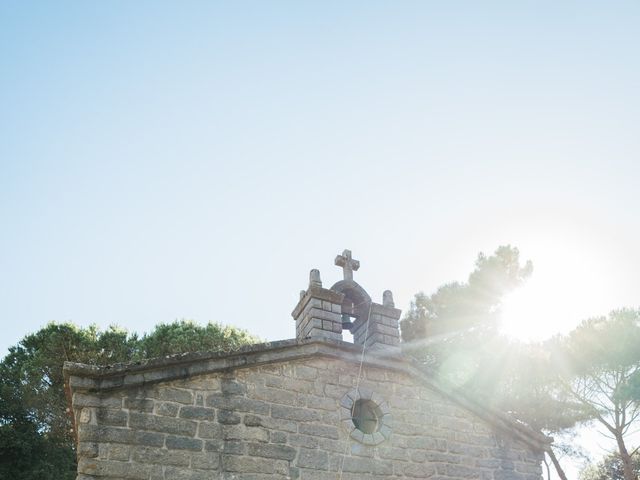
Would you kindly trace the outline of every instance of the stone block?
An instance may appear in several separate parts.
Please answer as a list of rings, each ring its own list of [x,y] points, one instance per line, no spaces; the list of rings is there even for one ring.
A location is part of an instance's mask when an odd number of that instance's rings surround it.
[[[299,433],[312,436],[320,437],[324,437],[337,440],[339,437],[338,428],[329,425],[309,424],[299,424]]]
[[[500,467],[500,461],[496,459],[488,458],[480,458],[475,460],[475,466],[481,468],[492,469],[496,469]]]
[[[110,460],[125,461],[129,461],[131,455],[132,447],[128,445],[113,444],[108,446],[108,457]]]
[[[166,416],[176,417],[180,408],[180,404],[169,402],[157,402],[155,406],[155,412],[157,415]]]
[[[342,333],[333,332],[332,330],[325,330],[321,328],[315,328],[315,327],[311,329],[306,337],[313,338],[321,338],[342,341]]]
[[[384,334],[384,344],[388,345],[397,346],[401,343],[400,342],[399,336],[392,336]]]
[[[396,308],[392,307],[387,307],[379,304],[373,303],[371,306],[371,316],[377,316],[389,318],[398,319],[401,317],[402,311]]]
[[[168,450],[182,450],[201,451],[203,448],[203,444],[202,440],[197,439],[189,437],[177,436],[169,435],[166,439],[165,444]]]
[[[297,401],[297,393],[281,389],[257,386],[252,392],[252,396],[258,399],[272,403],[288,405],[295,405]]]
[[[324,451],[338,453],[343,454],[345,451],[345,445],[344,441],[337,441],[333,439],[330,439],[322,437],[316,437],[317,439],[319,448]]]
[[[318,409],[328,411],[335,411],[337,408],[337,404],[336,399],[332,398],[328,398],[320,396],[314,395],[310,395],[305,397],[305,404],[307,408]]]
[[[264,415],[269,413],[269,404],[262,401],[241,397],[223,395],[222,394],[215,393],[207,396],[205,403],[208,407],[211,407],[241,412],[255,413]]]
[[[132,460],[137,463],[164,465],[170,465],[187,467],[189,464],[189,457],[182,452],[172,451],[160,448],[140,447],[132,447]]]
[[[288,435],[284,432],[276,431],[272,431],[270,434],[270,441],[273,443],[278,444],[282,444],[287,443],[288,439]]]
[[[191,456],[191,467],[195,469],[204,470],[218,470],[220,467],[220,457],[218,453],[214,452],[205,452],[201,454],[195,454]]]
[[[408,438],[406,444],[408,448],[420,449],[425,450],[437,450],[437,439],[432,437],[426,436],[416,436]]]
[[[381,323],[383,323],[383,324],[394,328],[397,329],[399,328],[399,323],[398,319],[387,317],[382,317],[381,319]]]
[[[433,477],[436,473],[436,469],[435,465],[431,465],[418,463],[403,463],[400,467],[402,474],[408,477],[415,478],[428,478]],[[435,477],[438,478],[445,478],[443,477]]]
[[[78,440],[81,442],[98,442],[121,443],[132,443],[134,439],[134,432],[129,429],[116,427],[100,426],[86,424],[80,426],[78,432]]]
[[[334,330],[334,324],[339,325],[339,324],[340,323],[327,320],[322,320],[322,329],[325,330],[333,332]],[[339,331],[343,330],[341,329],[341,327]]]
[[[125,427],[127,424],[128,414],[126,411],[109,408],[96,408],[96,418],[99,425],[110,425],[116,427]]]
[[[169,417],[164,417],[142,413],[135,413],[130,413],[129,426],[135,429],[190,436],[194,436],[196,431],[197,425],[196,421]]]
[[[470,467],[462,465],[457,465],[447,464],[444,469],[445,475],[456,478],[478,478],[478,471]],[[508,477],[512,480],[516,480],[512,477]]]
[[[264,426],[263,418],[257,415],[250,414],[246,414],[244,417],[243,423],[247,426],[252,427]]]
[[[240,455],[244,455],[246,452],[246,444],[244,441],[236,440],[231,440],[229,441],[225,441],[221,451],[227,454]]]
[[[407,461],[408,453],[406,449],[402,448],[396,448],[388,446],[381,446],[377,448],[378,455],[383,459],[395,460],[403,462]]]
[[[203,470],[187,469],[176,467],[166,467],[164,479],[179,480],[211,480],[211,472],[207,470]]]
[[[371,332],[381,333],[387,335],[395,337],[399,337],[399,332],[398,328],[394,328],[380,323],[374,323],[369,327]]]
[[[328,311],[316,308],[314,308],[309,311],[308,315],[315,319],[319,319],[334,322],[341,322],[341,314],[335,313],[331,311]]]
[[[291,433],[296,433],[298,426],[297,422],[291,421],[286,421],[282,419],[275,418],[269,417],[261,417],[261,426],[271,431],[281,431]]]
[[[203,422],[199,422],[198,427],[197,436],[204,439],[217,438],[221,438],[222,432],[222,427],[217,423]]]
[[[222,452],[224,448],[227,444],[229,442],[225,442],[221,439],[215,439],[213,440],[205,440],[204,445],[204,450],[207,452]]]
[[[319,444],[319,440],[318,438],[305,435],[295,434],[289,434],[289,445],[297,447],[302,447],[310,449],[318,448]]]
[[[487,449],[483,447],[470,444],[465,444],[454,442],[448,442],[448,451],[454,454],[467,455],[480,458],[488,456]]]
[[[416,450],[414,451],[410,451],[409,455],[409,459],[413,462],[417,463],[421,463],[425,462],[426,458],[426,452],[420,450]]]
[[[180,408],[179,417],[187,419],[213,421],[215,418],[215,409],[199,406],[184,406]]]
[[[462,463],[462,459],[465,458],[458,455],[454,455],[446,452],[440,451],[424,451],[425,461],[429,463],[441,463],[458,464]]]
[[[350,457],[345,457],[343,464],[343,471],[350,473],[373,473],[373,465],[374,461],[368,458]]]
[[[250,441],[269,442],[269,431],[260,427],[250,427],[240,424],[238,425],[227,425],[223,427],[222,438],[226,440],[241,440]]]
[[[73,403],[74,407],[97,407],[116,408],[120,408],[122,404],[121,398],[105,397],[97,395],[81,393],[80,391],[73,394]]]
[[[372,462],[372,473],[376,476],[391,476],[393,473],[393,462],[389,461],[376,460]]]
[[[298,319],[304,312],[306,310],[310,308],[322,308],[322,301],[328,302],[334,305],[341,305],[344,299],[344,295],[334,291],[320,287],[310,287],[299,301],[292,313],[293,319]]]
[[[264,458],[252,458],[247,456],[243,456],[223,454],[222,459],[223,471],[243,473],[279,474],[286,475],[288,472],[289,466],[287,461]]]
[[[232,411],[228,410],[218,410],[218,423],[226,425],[232,425],[239,424],[241,420],[240,415]]]
[[[157,398],[160,400],[173,402],[190,405],[194,403],[194,393],[189,390],[166,387],[157,389]]]
[[[317,391],[315,382],[301,379],[297,378],[284,378],[280,386],[282,388],[293,392],[302,393],[314,393]],[[264,384],[267,384],[266,380]]]
[[[298,468],[296,467],[290,467],[289,469],[289,473],[287,479],[288,480],[298,480],[300,477],[300,472]]]
[[[254,443],[247,443],[247,452],[250,456],[286,460],[292,461],[296,455],[296,449],[289,446],[276,444]]]
[[[134,432],[133,439],[133,445],[151,446],[158,447],[163,445],[165,437],[165,433],[146,432],[141,431]]]
[[[78,473],[100,477],[106,477],[104,476],[115,477],[130,480],[146,480],[150,477],[151,466],[146,464],[140,463],[121,462],[106,460],[80,458],[78,462]]]
[[[79,457],[94,458],[98,457],[99,453],[99,448],[97,442],[79,442],[78,447],[77,453]]]
[[[153,411],[154,405],[154,401],[150,399],[132,398],[124,398],[124,408],[138,412],[144,412],[149,413]]]
[[[222,394],[237,395],[244,395],[246,392],[246,385],[244,385],[235,380],[229,379],[221,379],[220,383],[221,387]]]
[[[280,405],[273,405],[271,411],[271,416],[274,418],[278,418],[302,422],[316,421],[320,420],[320,414],[316,411],[304,408],[293,407]]]
[[[352,442],[350,451],[352,456],[357,456],[362,457],[373,458],[375,453],[375,448],[371,446],[366,445],[355,442]]]
[[[327,452],[319,450],[314,450],[303,448],[300,449],[296,463],[296,466],[302,468],[310,468],[318,470],[328,470],[329,466],[329,458]]]
[[[507,471],[499,470],[494,473],[494,480],[526,480],[527,478],[525,474],[517,473],[513,471]]]

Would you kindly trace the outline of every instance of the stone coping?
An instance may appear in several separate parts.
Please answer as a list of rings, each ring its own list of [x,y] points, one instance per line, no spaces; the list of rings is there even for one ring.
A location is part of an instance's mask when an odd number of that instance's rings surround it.
[[[71,387],[98,391],[172,380],[237,368],[243,368],[275,362],[283,362],[315,356],[332,357],[359,364],[362,358],[362,346],[329,338],[295,340],[293,339],[248,345],[232,351],[186,353],[128,363],[122,363],[105,366],[101,366],[70,362],[64,362],[63,372]],[[405,371],[407,367],[407,359],[396,349],[368,348],[363,362],[368,365]]]
[[[367,349],[364,356],[362,346],[338,340],[323,338],[298,340],[293,339],[249,345],[233,351],[187,353],[129,363],[100,366],[69,362],[64,363],[63,371],[69,403],[75,390],[96,392],[135,387],[148,384],[187,378],[194,376],[255,366],[277,362],[286,362],[313,357],[335,358],[358,365],[362,360],[365,365],[404,372],[417,379],[425,386],[438,392],[454,403],[473,413],[498,429],[514,436],[535,449],[546,450],[553,439],[504,413],[480,404],[460,390],[453,387],[425,371],[422,365],[395,349]]]

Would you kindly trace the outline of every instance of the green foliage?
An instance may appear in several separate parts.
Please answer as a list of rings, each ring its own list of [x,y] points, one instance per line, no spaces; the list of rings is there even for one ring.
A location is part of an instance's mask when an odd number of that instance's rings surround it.
[[[75,456],[70,419],[66,411],[67,406],[62,369],[64,361],[92,364],[109,364],[195,351],[228,351],[259,340],[245,331],[212,323],[202,327],[187,320],[158,325],[155,330],[141,338],[114,326],[102,331],[95,326],[81,328],[69,323],[61,324],[52,323],[38,331],[23,338],[16,346],[12,347],[0,364],[0,478],[60,480],[71,480],[75,478]]]
[[[555,344],[561,349],[556,352],[559,356],[558,361],[563,363],[565,372],[570,375],[589,376],[595,376],[612,372],[625,372],[625,382],[633,375],[637,373],[640,361],[640,310],[628,309],[619,309],[611,312],[608,317],[598,317],[585,320],[564,339]]]
[[[511,246],[500,246],[491,257],[479,253],[475,266],[466,283],[452,283],[442,286],[432,295],[417,293],[409,311],[401,323],[404,343],[411,347],[413,354],[446,380],[485,404],[509,413],[536,428],[556,432],[569,427],[588,416],[582,406],[559,389],[549,353],[542,345],[525,345],[503,337],[498,330],[501,303],[504,296],[524,283],[534,268],[529,260],[522,266],[518,249]]]
[[[640,411],[635,382],[640,373],[640,310],[628,309],[614,310],[606,317],[599,317],[585,320],[567,336],[554,338],[547,346],[552,356],[552,367],[564,390],[591,412],[591,416],[602,423],[613,435],[624,435],[640,416]]]
[[[37,430],[34,423],[26,421],[0,425],[0,478],[23,480],[72,480],[76,478],[76,468],[74,451],[67,442],[56,438],[50,434],[45,434]]]
[[[428,372],[434,373],[479,402],[507,413],[535,428],[554,433],[573,426],[579,421],[590,417],[584,406],[561,389],[551,363],[551,354],[541,345],[525,345],[508,339],[499,334],[500,307],[504,296],[523,284],[532,273],[533,267],[530,261],[521,266],[518,248],[501,245],[491,257],[479,254],[474,271],[470,274],[466,283],[452,283],[444,285],[431,295],[420,293],[416,295],[410,309],[401,322],[403,340],[408,350],[426,366]],[[559,465],[555,465],[561,478],[566,478]],[[550,455],[555,459],[554,451],[548,451]]]
[[[405,345],[415,357],[439,372],[440,376],[454,384],[481,391],[483,386],[495,391],[496,377],[506,365],[504,356],[515,356],[509,341],[499,335],[498,329],[500,306],[503,297],[524,282],[531,274],[533,267],[530,261],[521,266],[518,248],[509,246],[500,246],[491,257],[480,253],[475,263],[475,270],[469,275],[467,283],[452,283],[444,285],[431,295],[420,293],[416,295],[409,310],[401,322],[402,336]]]
[[[630,376],[630,377],[626,387],[624,391],[627,396],[632,399],[637,403],[640,403],[640,372],[637,372]]]
[[[607,435],[615,440],[625,480],[636,480],[636,475],[633,470],[633,461],[627,445],[631,432],[637,428],[640,417],[640,407],[634,384],[640,372],[640,310],[622,309],[611,312],[608,316],[585,320],[566,337],[555,339],[551,344],[550,349],[553,353],[554,368],[564,392],[581,404],[594,420],[604,427]]]
[[[401,322],[402,336],[404,342],[419,341],[428,337],[455,335],[463,335],[475,328],[496,327],[500,302],[505,295],[520,285],[531,275],[533,267],[530,261],[521,267],[518,248],[508,246],[501,246],[489,258],[480,252],[475,263],[475,269],[469,276],[467,283],[452,283],[442,286],[433,295],[427,295],[422,292],[416,294],[409,310]]]
[[[507,343],[504,339],[498,339],[495,344],[502,342],[502,352],[498,345],[493,352],[493,356],[488,356],[482,367],[485,371],[480,376],[480,381],[470,382],[468,389],[486,404],[508,413],[536,429],[552,434],[571,428],[578,422],[590,419],[591,415],[585,407],[563,391],[557,379],[550,356],[542,344],[524,344],[512,342]]]
[[[613,453],[604,457],[598,464],[589,466],[580,473],[580,480],[624,480],[624,475],[623,464],[619,454]],[[640,475],[640,454],[635,453],[632,457],[633,470],[636,475]]]
[[[479,253],[475,266],[466,283],[450,283],[441,287],[433,294],[418,293],[401,323],[403,340],[415,356],[429,366],[430,371],[437,371],[440,377],[488,403],[502,409],[521,414],[526,411],[529,419],[535,419],[535,424],[546,425],[546,421],[538,420],[538,414],[532,416],[533,411],[540,403],[541,394],[535,390],[544,390],[545,358],[533,349],[512,342],[498,334],[499,309],[503,296],[519,286],[531,275],[532,269],[531,261],[521,265],[518,248],[502,245],[490,256]],[[517,382],[525,369],[528,374],[536,373],[541,382]]]
[[[169,324],[159,324],[152,333],[144,336],[140,342],[140,348],[144,357],[151,358],[174,354],[174,353],[204,351],[230,351],[247,344],[255,343],[259,340],[247,332],[233,327],[210,323],[203,327],[189,321],[182,321]]]

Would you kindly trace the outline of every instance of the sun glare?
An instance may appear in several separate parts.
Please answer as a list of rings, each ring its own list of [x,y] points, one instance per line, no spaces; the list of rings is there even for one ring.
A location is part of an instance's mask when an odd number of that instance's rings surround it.
[[[536,294],[536,286],[526,285],[509,294],[504,300],[501,307],[502,331],[508,336],[521,341],[535,341],[544,338],[549,331],[549,327],[547,318],[541,310],[540,301]]]
[[[501,331],[510,337],[523,341],[530,342],[543,340],[556,334],[569,331],[580,321],[590,316],[606,314],[608,306],[603,300],[611,297],[609,290],[613,287],[604,279],[611,278],[611,274],[603,264],[593,257],[593,251],[585,253],[574,246],[573,250],[557,247],[553,249],[546,249],[533,256],[534,260],[534,271],[532,276],[520,287],[505,297],[501,306]],[[591,257],[591,262],[584,260]]]

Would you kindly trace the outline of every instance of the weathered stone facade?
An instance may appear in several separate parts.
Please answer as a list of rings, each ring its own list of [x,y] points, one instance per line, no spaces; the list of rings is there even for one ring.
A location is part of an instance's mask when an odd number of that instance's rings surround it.
[[[542,451],[548,439],[498,413],[488,411],[464,396],[456,395],[418,369],[400,353],[393,336],[373,330],[383,347],[367,351],[369,334],[362,335],[362,344],[350,344],[336,339],[338,318],[331,317],[326,329],[316,336],[252,346],[231,354],[194,354],[150,361],[139,364],[106,367],[66,364],[65,368],[78,442],[78,480],[111,479],[169,480],[174,479],[299,480],[425,478],[439,479],[540,480]],[[293,315],[299,325],[327,312],[339,314],[335,305],[344,306],[344,291],[324,291],[312,282]],[[397,316],[389,293],[385,305],[367,306],[368,315],[377,310],[380,325],[392,326]],[[312,298],[333,295],[333,304],[322,305]],[[352,309],[357,329],[366,320]],[[362,410],[361,418],[355,413],[358,402]]]

